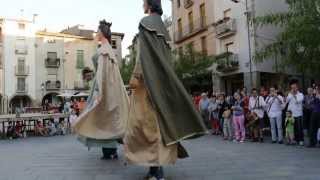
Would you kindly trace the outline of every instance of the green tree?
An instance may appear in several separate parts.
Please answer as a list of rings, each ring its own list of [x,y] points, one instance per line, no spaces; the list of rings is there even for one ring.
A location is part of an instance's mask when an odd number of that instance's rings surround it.
[[[283,68],[290,66],[294,67],[299,73],[306,74],[311,74],[315,75],[315,73],[319,74],[320,63],[319,59],[320,55],[320,12],[320,0],[285,0],[288,5],[288,12],[272,13],[254,19],[254,23],[259,26],[273,25],[282,28],[282,32],[277,36],[275,41],[259,49],[255,56],[257,61],[262,61],[267,58],[276,56],[276,57],[280,58],[279,65]]]
[[[187,46],[186,51],[184,52],[177,53],[175,50],[173,54],[175,58],[173,63],[175,72],[184,85],[187,90],[191,91],[198,88],[206,88],[210,87],[211,83],[212,83],[211,72],[209,69],[212,65],[214,61],[214,57],[208,56],[202,53],[196,52],[195,52],[191,46]]]
[[[134,58],[124,58],[122,61],[122,65],[120,69],[120,71],[122,78],[124,82],[124,84],[129,84],[129,82],[131,78],[132,73],[134,69],[136,60],[135,59],[136,55],[135,57],[135,51],[134,54],[131,56]]]

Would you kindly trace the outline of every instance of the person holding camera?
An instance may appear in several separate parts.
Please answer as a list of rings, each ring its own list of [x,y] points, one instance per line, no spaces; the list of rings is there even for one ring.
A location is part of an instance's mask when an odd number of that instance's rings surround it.
[[[284,104],[284,99],[282,96],[278,95],[277,90],[275,87],[271,87],[273,88],[270,88],[270,94],[267,98],[266,100],[267,108],[266,110],[269,118],[271,127],[272,143],[274,143],[278,142],[279,144],[283,144],[283,137],[282,118],[282,111],[284,108],[285,102]]]

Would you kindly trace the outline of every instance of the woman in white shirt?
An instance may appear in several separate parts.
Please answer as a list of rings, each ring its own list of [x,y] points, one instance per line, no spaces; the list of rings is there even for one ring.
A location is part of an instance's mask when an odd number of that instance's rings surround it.
[[[276,88],[272,87],[271,89],[270,87],[270,94],[267,98],[266,101],[267,107],[266,105],[266,110],[270,121],[272,138],[272,143],[276,143],[278,141],[279,145],[283,143],[283,137],[282,118],[282,111],[285,105],[283,97],[277,94],[277,92]]]

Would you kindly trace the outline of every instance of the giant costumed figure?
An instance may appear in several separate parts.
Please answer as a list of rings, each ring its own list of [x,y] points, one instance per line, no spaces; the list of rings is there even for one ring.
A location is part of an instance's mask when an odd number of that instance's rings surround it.
[[[97,34],[97,39],[100,44],[96,54],[93,58],[93,62],[96,71],[94,80],[90,95],[87,101],[87,106],[73,125],[74,130],[79,136],[80,141],[90,148],[91,147],[99,147],[103,149],[104,159],[117,158],[117,140],[121,140],[124,135],[128,118],[129,105],[127,93],[120,74],[118,63],[111,47],[111,29],[110,31],[111,24],[104,20],[100,22]]]
[[[150,167],[147,179],[154,179],[159,180],[164,178],[162,166],[175,164],[177,158],[184,158],[188,156],[187,152],[180,143],[183,140],[199,137],[207,133],[206,129],[199,114],[194,107],[190,96],[174,72],[171,66],[171,51],[168,42],[170,38],[168,33],[161,18],[162,13],[161,0],[144,0],[144,10],[147,16],[142,19],[139,25],[139,32],[137,42],[137,52],[136,65],[130,82],[130,86],[133,90],[130,100],[130,110],[127,128],[124,139],[125,153],[126,158],[129,164],[134,164]]]

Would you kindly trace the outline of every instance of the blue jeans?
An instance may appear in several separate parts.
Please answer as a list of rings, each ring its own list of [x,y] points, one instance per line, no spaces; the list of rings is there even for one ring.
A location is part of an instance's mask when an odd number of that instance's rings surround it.
[[[279,115],[279,116],[271,118],[270,116],[269,120],[270,118],[271,131],[272,137],[272,141],[283,141],[283,136],[282,119],[282,115]]]

